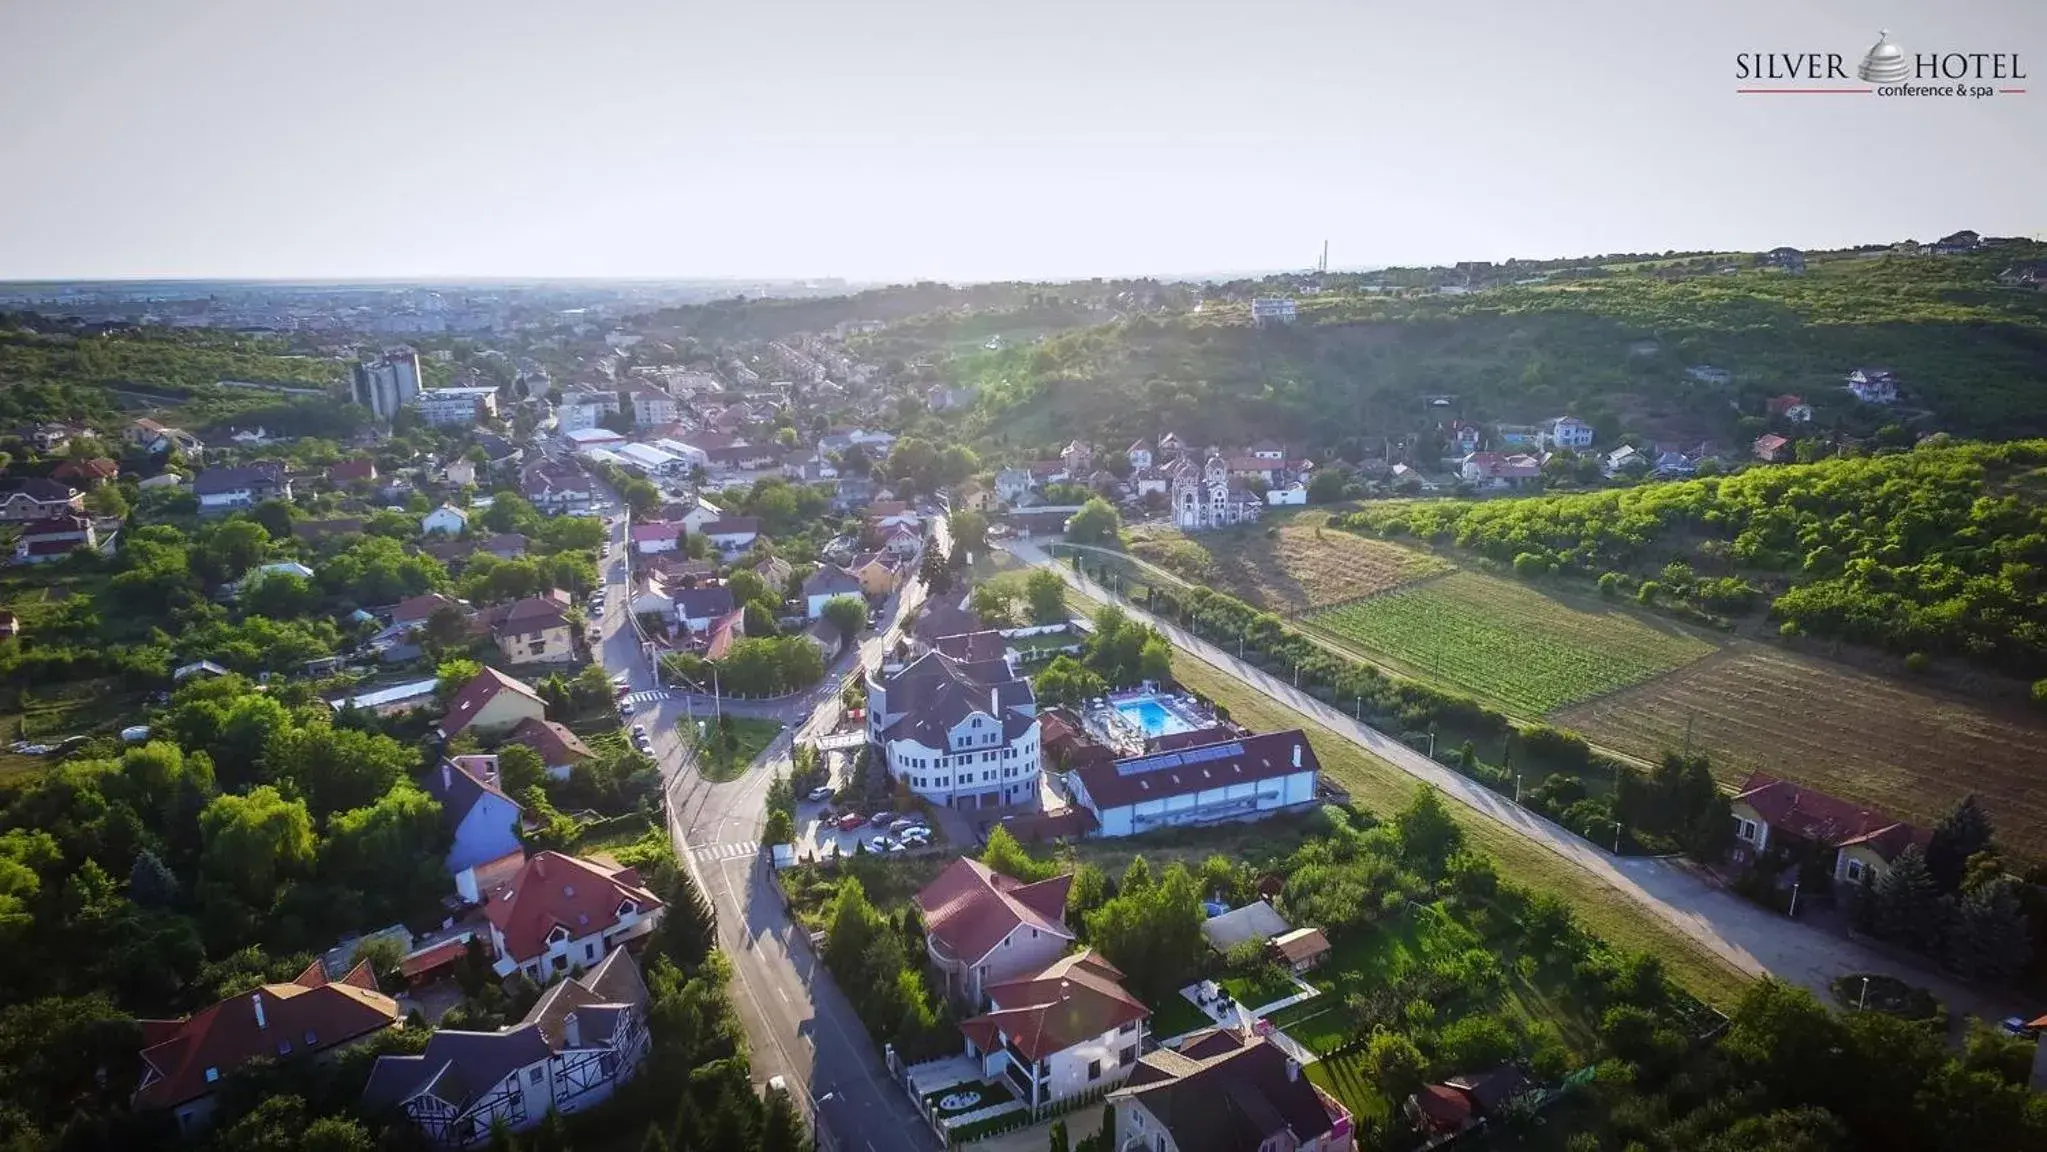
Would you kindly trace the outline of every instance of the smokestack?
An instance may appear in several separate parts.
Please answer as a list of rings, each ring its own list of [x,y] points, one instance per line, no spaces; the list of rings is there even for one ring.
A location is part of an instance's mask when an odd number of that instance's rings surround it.
[[[1301,1070],[1301,1066],[1299,1062],[1289,1056],[1286,1066],[1286,1071],[1288,1082],[1297,1082],[1299,1078]]]
[[[1302,746],[1298,741],[1293,745],[1292,758],[1292,766],[1297,770],[1302,767],[1302,757],[1303,753]]]
[[[262,995],[259,991],[252,995],[252,1004],[257,1025],[259,1029],[268,1029],[263,1007]]]
[[[441,766],[441,775],[444,792],[452,787],[452,766],[450,762],[444,760]]]
[[[580,1030],[578,1016],[572,1012],[564,1018],[564,1037],[566,1045],[571,1048],[580,1047]]]

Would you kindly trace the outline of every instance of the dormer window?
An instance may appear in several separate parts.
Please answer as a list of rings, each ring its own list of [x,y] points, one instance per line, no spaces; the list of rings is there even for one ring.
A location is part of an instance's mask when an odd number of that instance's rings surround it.
[[[569,932],[564,926],[558,925],[551,930],[546,939],[549,944],[557,944],[565,942],[569,939]]]
[[[636,902],[630,899],[623,899],[619,905],[615,914],[619,919],[638,913],[638,907]]]
[[[219,1077],[219,1069],[214,1066],[210,1066],[205,1069],[204,1075],[206,1082],[211,1083],[218,1081]]]
[[[304,1039],[305,1045],[310,1048],[316,1046],[318,1042],[317,1032],[310,1029],[305,1032]]]

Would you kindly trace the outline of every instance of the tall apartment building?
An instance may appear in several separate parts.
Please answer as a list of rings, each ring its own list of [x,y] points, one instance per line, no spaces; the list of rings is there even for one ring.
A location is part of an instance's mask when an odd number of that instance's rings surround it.
[[[421,391],[421,376],[418,353],[413,348],[403,345],[385,349],[380,356],[359,360],[354,367],[352,397],[356,404],[369,408],[374,416],[382,420],[391,420],[399,410],[412,403]]]

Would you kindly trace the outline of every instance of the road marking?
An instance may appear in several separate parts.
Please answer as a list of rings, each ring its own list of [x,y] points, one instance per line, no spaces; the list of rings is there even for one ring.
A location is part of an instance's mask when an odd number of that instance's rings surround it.
[[[760,846],[754,840],[735,843],[725,843],[701,846],[692,849],[692,854],[698,861],[707,862],[735,859],[757,854]]]

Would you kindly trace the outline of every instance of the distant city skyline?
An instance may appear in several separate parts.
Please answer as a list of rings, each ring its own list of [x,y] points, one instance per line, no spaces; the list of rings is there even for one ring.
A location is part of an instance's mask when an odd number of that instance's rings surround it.
[[[2047,170],[2047,64],[2047,5],[1899,0],[1879,10],[1844,0],[1646,5],[1618,0],[1375,7],[1348,0],[1273,0],[1254,7],[1203,0],[1047,0],[995,6],[912,0],[633,4],[588,11],[529,0],[131,5],[108,0],[21,0],[0,8],[0,107],[10,115],[9,178],[0,185],[0,280],[138,279],[335,281],[492,280],[1050,280],[1148,275],[1179,278],[1311,268],[1328,240],[1332,269],[1640,251],[1842,247],[1956,231],[2040,235]],[[2022,73],[1985,98],[1737,93],[1763,54],[1839,53],[1851,77],[1882,29],[1904,53],[2015,52]]]

